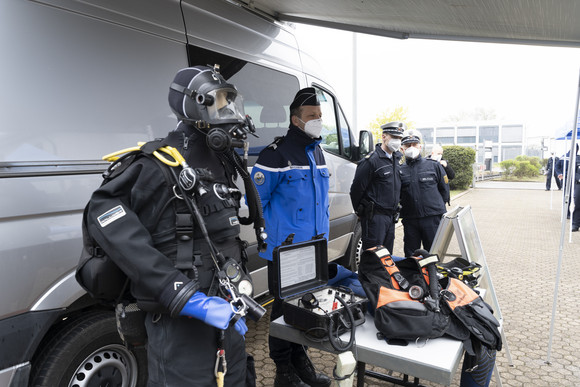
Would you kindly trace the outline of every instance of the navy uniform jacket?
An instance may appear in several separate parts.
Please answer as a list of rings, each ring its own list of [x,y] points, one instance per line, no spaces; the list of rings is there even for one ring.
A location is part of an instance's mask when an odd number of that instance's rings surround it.
[[[555,168],[555,176],[562,175],[565,173],[568,173],[568,164],[570,157],[570,152],[568,151],[566,155],[556,161]],[[580,155],[576,155],[576,161],[575,176],[573,179],[576,184],[580,184]]]
[[[316,235],[323,234],[328,238],[329,226],[329,201],[328,197],[329,183],[329,173],[322,150],[319,146],[320,139],[313,139],[298,127],[290,125],[290,129],[284,137],[278,139],[261,151],[257,161],[252,170],[252,179],[259,193],[263,208],[263,212],[268,236],[266,240],[268,247],[266,251],[259,254],[262,258],[272,260],[273,249],[281,244],[289,234],[294,233],[294,243],[309,240]]]
[[[354,179],[350,191],[351,201],[354,209],[357,210],[363,199],[374,202],[376,206],[385,211],[395,214],[399,201],[401,187],[400,168],[400,160],[403,155],[399,152],[393,152],[391,160],[388,158],[380,144],[377,144],[375,150],[364,158],[357,167]]]
[[[408,160],[401,167],[401,180],[402,184],[401,193],[401,217],[404,219],[418,218],[435,215],[440,215],[446,212],[446,208],[445,203],[450,202],[450,196],[447,176],[442,165],[419,156],[416,160]]]

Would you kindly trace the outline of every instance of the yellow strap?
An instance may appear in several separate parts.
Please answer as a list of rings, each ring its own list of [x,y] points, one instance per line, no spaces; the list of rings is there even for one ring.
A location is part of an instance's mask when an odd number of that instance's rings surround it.
[[[137,147],[127,148],[108,154],[102,157],[103,160],[108,161],[110,162],[115,161],[119,158],[119,154],[120,155],[134,151],[139,150],[140,146]]]
[[[175,167],[180,165],[187,168],[187,164],[182,156],[177,149],[169,146],[165,146],[153,152],[153,155],[165,164]],[[111,162],[118,160],[120,155],[131,152],[136,151],[141,149],[145,142],[139,142],[137,147],[126,148],[106,155],[102,157],[103,160]],[[170,160],[163,156],[159,151],[165,153],[173,158],[173,160]]]

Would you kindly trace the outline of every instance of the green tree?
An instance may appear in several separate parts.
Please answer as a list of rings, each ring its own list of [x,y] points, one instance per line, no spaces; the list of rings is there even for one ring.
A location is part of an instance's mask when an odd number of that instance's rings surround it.
[[[476,154],[474,149],[468,147],[458,146],[443,146],[443,157],[451,166],[455,172],[455,178],[449,181],[450,190],[465,190],[473,183],[473,166]]]
[[[380,126],[386,123],[393,121],[400,121],[406,124],[407,129],[414,129],[415,123],[409,119],[408,114],[408,108],[398,106],[393,109],[388,109],[378,114],[374,120],[370,122],[367,126],[367,130],[370,130],[376,143],[380,142],[381,137],[382,133]]]

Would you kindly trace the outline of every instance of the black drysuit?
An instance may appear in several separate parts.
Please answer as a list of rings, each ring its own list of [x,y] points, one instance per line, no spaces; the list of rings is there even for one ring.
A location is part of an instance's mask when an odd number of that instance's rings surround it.
[[[211,386],[216,384],[214,374],[219,330],[197,319],[178,316],[190,296],[199,290],[207,294],[214,277],[214,265],[208,253],[208,247],[201,234],[197,225],[193,222],[193,244],[181,244],[177,242],[176,215],[187,208],[177,198],[162,169],[167,167],[148,157],[139,157],[122,173],[95,191],[91,197],[87,219],[89,230],[97,242],[131,280],[131,291],[141,308],[147,312],[148,356],[149,387]],[[238,204],[235,200],[223,201],[218,199],[211,191],[196,201],[204,217],[211,239],[225,256],[240,261],[242,252],[237,215]],[[178,149],[189,165],[194,168],[206,168],[211,171],[216,181],[232,186],[232,172],[227,172],[221,159],[206,147],[205,135],[182,123],[168,137],[170,145]],[[224,344],[227,362],[226,385],[236,386],[245,385],[246,369],[246,357],[244,339],[231,327],[226,330]],[[177,269],[175,261],[178,248],[191,248],[191,259]],[[180,168],[173,168],[179,174]],[[160,154],[170,159],[165,153]]]

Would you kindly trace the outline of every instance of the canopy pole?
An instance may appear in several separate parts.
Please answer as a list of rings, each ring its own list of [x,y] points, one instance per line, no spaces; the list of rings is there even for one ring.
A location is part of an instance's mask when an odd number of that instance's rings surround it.
[[[575,170],[576,154],[576,143],[578,128],[578,113],[580,97],[580,71],[579,69],[578,88],[573,121],[574,126],[571,132],[572,136],[571,146],[569,155],[568,174],[564,182],[566,183],[564,192],[565,198],[565,203],[562,209],[563,213],[560,240],[558,261],[553,302],[552,315],[550,327],[547,357],[546,363],[551,365],[551,353],[556,312],[558,295],[559,284],[560,280],[563,255],[563,248],[565,236],[566,226],[565,220],[572,189],[573,178]],[[564,157],[564,167],[565,165],[565,154]]]

